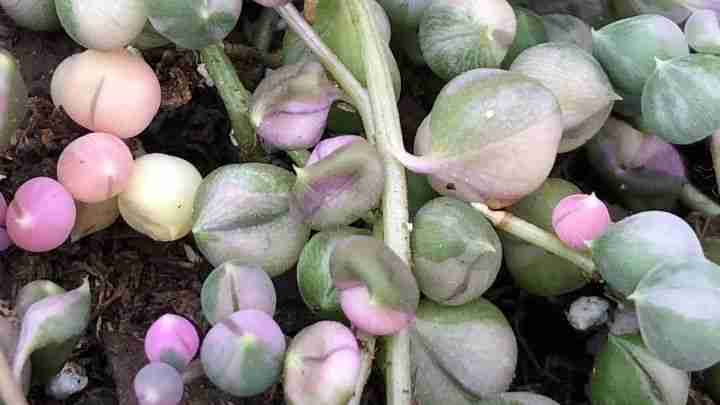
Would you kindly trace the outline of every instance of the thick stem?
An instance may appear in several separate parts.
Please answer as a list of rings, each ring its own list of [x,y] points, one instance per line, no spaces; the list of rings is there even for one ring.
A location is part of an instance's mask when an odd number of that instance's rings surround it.
[[[708,196],[691,184],[687,182],[683,187],[681,193],[681,201],[688,207],[709,217],[714,217],[720,215],[720,205]]]
[[[353,20],[360,32],[363,39],[361,46],[368,80],[368,89],[374,128],[374,137],[385,167],[385,188],[383,198],[383,227],[385,243],[401,258],[408,263],[411,263],[407,185],[404,168],[392,155],[392,145],[403,144],[402,134],[390,68],[387,62],[383,41],[377,29],[368,0],[346,0]],[[410,405],[412,401],[412,386],[410,360],[410,345],[408,329],[405,329],[386,339],[387,358],[386,363],[386,377],[387,405]]]
[[[254,128],[249,118],[249,102],[250,94],[241,83],[231,62],[226,55],[222,44],[215,44],[200,50],[201,58],[222,99],[227,110],[231,121],[235,139],[240,149],[240,157],[243,162],[264,160],[264,153],[257,139]]]
[[[272,42],[274,31],[275,22],[277,21],[278,17],[277,13],[271,8],[264,8],[256,24],[254,39],[255,48],[264,53],[267,53],[270,48]]]
[[[492,222],[495,227],[534,245],[563,258],[577,265],[583,272],[584,276],[590,280],[595,280],[599,279],[599,275],[595,270],[595,265],[590,257],[584,254],[571,249],[562,243],[557,237],[534,225],[505,211],[501,211],[491,210],[487,205],[480,203],[471,203],[473,207],[484,215]]]
[[[288,24],[288,25],[303,41],[305,45],[317,56],[319,60],[348,95],[351,99],[362,117],[366,132],[370,141],[373,132],[372,128],[372,113],[368,96],[366,90],[347,68],[328,47],[324,44],[322,40],[298,11],[291,2],[286,5],[275,8],[278,13]]]
[[[25,397],[22,389],[13,376],[6,356],[2,349],[0,349],[0,398],[6,405],[29,405]]]

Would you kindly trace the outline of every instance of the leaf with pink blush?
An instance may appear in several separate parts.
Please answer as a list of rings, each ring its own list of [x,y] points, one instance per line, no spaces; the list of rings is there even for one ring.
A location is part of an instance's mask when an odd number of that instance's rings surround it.
[[[9,145],[12,137],[25,116],[27,111],[27,103],[28,93],[27,88],[22,78],[18,64],[15,58],[7,51],[0,49],[0,151]]]
[[[553,229],[561,241],[574,250],[584,250],[588,248],[587,243],[600,237],[607,229],[611,222],[610,215],[606,205],[593,194],[589,195],[583,194],[576,194],[566,197],[560,201],[553,211],[552,218]]]
[[[417,283],[408,265],[381,241],[368,236],[356,235],[344,239],[336,244],[330,258],[330,267],[335,287],[339,290],[340,303],[344,313],[355,326],[368,333],[376,335],[391,335],[404,328],[412,321],[419,302],[419,291]]]
[[[58,160],[57,169],[59,182],[72,194],[75,199],[87,203],[97,203],[113,198],[126,188],[133,170],[133,157],[129,148],[122,140],[115,136],[103,133],[92,133],[76,139],[65,147]]]
[[[76,289],[62,294],[47,297],[31,305],[28,309],[23,319],[15,357],[12,366],[13,372],[16,378],[20,375],[25,364],[33,353],[48,346],[60,344],[78,337],[83,334],[89,322],[91,300],[89,283],[86,278],[82,285]]]
[[[9,204],[6,215],[6,228],[10,237],[16,245],[25,250],[33,252],[45,252],[57,248],[68,238],[74,225],[76,214],[76,208],[73,198],[61,184],[54,180],[46,177],[36,177],[24,183],[16,192],[13,201]]]
[[[139,405],[178,405],[182,400],[184,390],[184,386],[182,378],[178,371],[170,365],[159,362],[154,362],[147,365],[140,370],[134,379],[133,386],[137,400]]]
[[[293,189],[293,201],[297,206],[303,220],[316,230],[325,230],[351,224],[378,205],[384,188],[384,170],[378,151],[364,139],[357,136],[352,139],[345,138],[339,141],[331,139],[317,144],[323,150],[311,156],[312,162],[303,168],[295,168],[297,179]],[[330,147],[323,146],[325,142],[333,142]],[[316,160],[322,154],[326,155],[322,159]]]
[[[13,244],[5,228],[0,227],[0,252],[2,252],[10,248]]]
[[[163,362],[168,364],[180,371],[184,370],[197,353],[199,346],[200,339],[196,329],[188,320],[180,316],[172,314],[165,314],[156,320],[148,330],[146,335],[144,345],[146,356],[152,362]]]

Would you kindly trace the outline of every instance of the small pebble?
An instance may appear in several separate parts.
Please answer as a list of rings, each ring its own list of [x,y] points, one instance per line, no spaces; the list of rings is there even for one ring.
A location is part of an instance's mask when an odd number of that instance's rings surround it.
[[[67,362],[62,369],[46,386],[46,394],[51,397],[57,400],[64,400],[73,395],[83,390],[88,385],[88,378],[85,369],[77,363],[71,362]]]
[[[607,322],[610,305],[608,301],[602,298],[593,296],[591,297],[581,297],[574,301],[571,305],[567,315],[568,320],[575,330],[585,331],[594,326],[598,326]]]

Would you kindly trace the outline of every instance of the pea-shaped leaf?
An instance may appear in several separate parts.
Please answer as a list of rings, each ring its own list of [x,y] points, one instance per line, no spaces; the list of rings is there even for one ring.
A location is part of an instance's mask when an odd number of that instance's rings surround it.
[[[688,371],[697,371],[708,367],[720,361],[720,267],[700,255],[694,256],[679,256],[665,261],[657,266],[640,281],[634,293],[629,297],[636,305],[639,323],[643,339],[650,350],[660,359],[671,366]]]
[[[564,129],[559,152],[568,152],[581,146],[598,132],[609,116],[615,101],[619,99],[601,65],[587,52],[575,45],[567,42],[551,43],[534,46],[524,51],[511,65],[510,70],[538,80],[552,91],[559,101],[563,116]]]
[[[516,33],[517,22],[514,11],[506,0],[490,0],[480,3],[473,1],[433,1],[423,13],[419,29],[419,41],[424,58],[434,73],[443,78],[449,80],[465,72],[478,68],[498,68],[511,47]]]
[[[522,241],[504,232],[500,232],[503,248],[505,263],[516,284],[532,294],[543,296],[555,296],[579,289],[587,283],[581,271],[577,266],[562,258],[535,246]],[[579,188],[566,180],[555,178],[550,178],[537,190],[508,208],[511,213],[549,232],[553,233],[552,220],[552,211],[563,198],[580,192]]]
[[[460,306],[448,307],[424,299],[418,309],[416,321],[410,330],[411,348],[411,360],[414,373],[414,397],[419,405],[447,404],[452,405],[467,405],[477,403],[479,398],[503,392],[508,388],[513,378],[517,359],[517,344],[512,329],[503,314],[492,303],[482,298]]]
[[[265,312],[272,317],[275,313],[276,301],[276,295],[274,286],[268,274],[258,267],[248,266],[237,260],[231,260],[214,269],[204,282],[201,293],[201,301],[203,313],[208,322],[213,325],[235,312],[246,309],[255,309]]]
[[[688,144],[700,141],[711,135],[720,128],[720,95],[717,90],[720,86],[720,56],[694,54],[689,56],[665,61],[659,61],[656,69],[645,85],[642,96],[642,106],[643,124],[653,133],[671,143],[678,144]]]
[[[293,338],[288,348],[285,361],[283,384],[286,400],[291,405],[346,405],[354,393],[356,381],[360,373],[360,350],[354,335],[348,328],[338,322],[328,321],[321,321],[305,328]]]
[[[22,287],[15,298],[14,310],[17,317],[22,320],[30,306],[43,299],[48,297],[65,293],[65,289],[53,282],[48,280],[35,280]]]
[[[483,202],[496,209],[510,205],[539,187],[547,177],[555,160],[563,127],[559,103],[550,90],[539,82],[518,73],[492,69],[477,69],[458,76],[445,86],[437,98],[430,114],[419,128],[415,141],[415,152],[421,156],[410,155],[399,145],[394,145],[393,152],[397,159],[414,172],[427,174],[434,189],[441,194],[472,202]]]
[[[296,204],[304,222],[308,223],[313,229],[322,230],[349,225],[378,205],[384,188],[384,168],[379,154],[375,148],[363,138],[355,136],[329,138],[319,144],[316,149],[327,149],[316,159],[312,156],[305,168],[295,168],[297,179],[293,189],[293,203]],[[325,148],[325,143],[333,143],[333,145]]]
[[[586,22],[570,14],[555,14],[542,15],[543,22],[548,38],[548,42],[568,42],[576,45],[587,52],[592,52],[593,46],[591,28]]]
[[[421,291],[432,300],[445,305],[461,305],[479,297],[492,285],[499,271],[502,259],[502,246],[495,230],[485,217],[466,203],[449,197],[441,197],[433,200],[421,208],[415,219],[411,239],[415,275]]]
[[[513,7],[517,19],[516,30],[516,34],[512,43],[501,65],[505,69],[509,67],[521,52],[536,45],[547,42],[548,36],[543,21],[542,17],[530,10],[520,7]]]
[[[290,202],[290,191],[296,177],[286,170],[272,165],[256,163],[227,165],[215,170],[204,179],[198,190],[195,201],[193,234],[200,250],[213,266],[218,266],[227,261],[236,259],[247,265],[260,266],[272,276],[279,275],[295,264],[310,233],[309,227],[301,221],[301,217]]]
[[[13,361],[13,373],[17,379],[21,375],[23,368],[33,352],[54,345],[59,345],[82,335],[89,321],[91,300],[89,283],[86,279],[80,287],[66,293],[50,296],[35,303],[28,308],[23,319],[15,357]]]
[[[609,226],[605,234],[591,243],[592,255],[598,271],[611,288],[628,297],[635,289],[642,278],[656,266],[668,259],[675,257],[702,256],[703,252],[700,242],[691,227],[682,219],[672,214],[661,211],[646,211],[631,216]]]
[[[242,310],[233,314],[214,326],[206,336],[201,349],[201,361],[207,376],[213,384],[222,390],[237,397],[245,397],[260,394],[277,381],[280,376],[286,347],[285,338],[279,327],[271,317],[262,311],[254,310]]]
[[[65,31],[73,40],[87,48],[107,51],[125,47],[141,33],[148,19],[147,8],[144,0],[119,0],[98,2],[93,0],[55,0],[57,13]]]
[[[690,46],[699,53],[720,54],[720,21],[716,12],[712,10],[696,10],[686,22],[684,31]]]
[[[176,405],[181,402],[184,391],[184,387],[182,378],[178,371],[173,367],[163,362],[152,362],[141,369],[136,376],[133,382],[133,386],[139,405]]]
[[[667,365],[654,356],[643,343],[642,338],[637,335],[627,335],[619,336],[609,335],[608,340],[596,359],[592,374],[590,386],[592,405],[683,405],[687,403],[690,379],[687,373]]]
[[[673,21],[658,15],[641,15],[614,22],[593,33],[593,53],[606,71],[616,90],[623,99],[622,108],[631,115],[638,115],[641,111],[641,96],[643,96],[643,87],[655,70],[657,60],[666,60],[678,57],[687,56],[689,52],[688,44],[682,31]]]
[[[55,31],[62,28],[56,12],[55,0],[0,0],[0,5],[5,12],[18,26],[37,31]]]
[[[15,348],[16,348],[19,335],[19,328],[17,324],[6,318],[0,316],[0,351],[2,351],[8,362],[13,362],[15,355]],[[32,366],[31,362],[26,362],[25,366],[20,379],[19,380],[25,393],[27,393],[30,387],[31,379]],[[0,397],[0,405],[9,405],[4,402]]]
[[[625,18],[645,14],[658,14],[670,19],[676,23],[680,23],[688,18],[692,11],[684,6],[685,1],[667,0],[611,0],[611,5],[616,15],[621,18]]]
[[[324,318],[338,319],[343,317],[337,290],[334,286],[330,269],[330,257],[337,242],[351,235],[369,235],[368,231],[356,228],[344,227],[335,230],[319,232],[312,237],[305,245],[298,261],[297,268],[297,280],[302,299],[311,311]]]
[[[191,49],[200,49],[223,40],[234,28],[239,18],[243,4],[243,0],[197,1],[191,0],[149,0],[147,3],[149,18],[154,28],[161,34],[180,46]]]
[[[28,93],[16,60],[10,53],[4,50],[0,49],[0,149],[6,148],[10,143],[12,137],[25,116]]]

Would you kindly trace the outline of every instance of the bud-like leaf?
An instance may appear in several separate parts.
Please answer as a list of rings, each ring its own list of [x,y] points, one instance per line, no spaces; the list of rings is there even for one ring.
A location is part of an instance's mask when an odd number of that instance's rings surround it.
[[[415,151],[420,157],[411,155],[394,145],[393,154],[410,170],[428,175],[432,186],[441,194],[455,197],[465,201],[484,202],[492,208],[500,208],[510,205],[540,186],[547,177],[555,160],[563,128],[562,116],[557,98],[541,83],[522,74],[493,69],[477,69],[458,76],[445,86],[437,98],[430,114],[419,128],[415,141]]]
[[[592,55],[574,44],[566,42],[556,43],[552,42],[535,46],[524,51],[510,66],[510,70],[538,80],[552,91],[559,101],[562,112],[564,125],[563,135],[558,152],[568,152],[581,146],[597,133],[606,121],[618,97],[601,65],[594,59]]]
[[[718,14],[712,10],[696,10],[686,22],[684,31],[689,44],[694,50],[701,53],[720,54],[720,20]]]
[[[634,290],[640,280],[653,268],[664,261],[674,257],[703,256],[701,244],[691,227],[682,219],[672,214],[661,211],[646,211],[631,216],[609,226],[605,234],[591,243],[593,261],[597,266],[597,270],[610,287],[625,296],[629,296]]]
[[[17,324],[6,318],[0,316],[0,351],[2,351],[8,362],[13,362],[15,355],[15,349],[17,345],[19,334],[19,329]],[[31,362],[26,362],[26,363],[19,380],[23,390],[27,395],[31,381],[32,366]],[[0,405],[14,405],[5,403],[0,396]]]
[[[499,271],[502,259],[502,246],[495,230],[485,217],[466,203],[456,199],[447,197],[440,197],[428,203],[419,210],[415,219],[411,239],[414,267],[413,271],[417,279],[420,290],[429,298],[444,305],[461,305],[480,297],[494,282]]]
[[[635,303],[641,332],[644,340],[649,349],[660,359],[671,366],[688,371],[696,371],[707,368],[720,361],[720,282],[720,266],[706,259],[700,254],[693,257],[676,254],[675,258],[669,259],[659,264],[639,282],[635,291],[629,298]]]
[[[628,115],[640,115],[640,102],[645,84],[655,70],[657,60],[666,60],[677,57],[685,56],[689,54],[688,44],[682,31],[674,22],[660,15],[642,15],[628,18],[607,25],[601,29],[593,32],[593,54],[604,68],[623,101],[619,104]]]
[[[323,66],[314,61],[308,61],[282,67],[275,71],[269,73],[256,89],[250,100],[250,117],[257,130],[258,135],[271,145],[284,150],[308,149],[314,146],[320,139],[325,129],[331,105],[340,95],[339,89],[327,78]]]
[[[280,328],[271,317],[264,312],[256,310],[243,310],[235,313],[218,323],[208,333],[201,348],[201,360],[207,376],[214,385],[233,396],[244,397],[260,394],[267,389],[279,379],[286,347],[285,338]]]
[[[286,401],[291,405],[346,405],[354,393],[355,387],[360,371],[360,350],[354,335],[348,328],[338,322],[330,321],[321,321],[305,328],[294,337],[290,344],[285,358],[285,362],[283,383]]]
[[[584,286],[587,282],[579,268],[565,259],[516,238],[504,232],[499,232],[502,241],[505,263],[513,278],[516,285],[535,295],[546,296],[555,296],[576,290]],[[579,188],[573,184],[562,179],[550,178],[538,189],[509,208],[511,213],[549,232],[553,232],[552,223],[552,213],[554,208],[564,197],[581,192]]]
[[[37,31],[55,31],[62,28],[56,12],[55,0],[0,0],[0,5],[5,12],[18,26]]]
[[[548,38],[547,42],[559,42],[572,43],[576,45],[587,52],[592,52],[593,46],[591,28],[586,22],[570,14],[555,14],[542,15],[544,27]]]
[[[178,405],[182,399],[184,391],[184,387],[182,378],[178,371],[170,365],[160,362],[154,362],[147,365],[140,370],[136,376],[133,384],[136,397],[139,405]]]
[[[697,142],[710,136],[720,128],[720,67],[720,56],[695,54],[685,57],[680,57],[667,61],[658,62],[657,67],[646,83],[642,95],[642,113],[643,123],[648,130],[667,141],[676,144],[688,144]]]
[[[247,265],[259,266],[272,277],[283,273],[295,264],[310,233],[310,228],[301,221],[301,217],[290,202],[292,186],[296,177],[286,170],[272,165],[255,163],[225,165],[209,174],[200,186],[195,202],[193,231],[198,247],[211,264],[218,266],[227,261],[236,259]]]
[[[147,10],[144,0],[123,0],[103,1],[99,2],[94,0],[54,0],[58,16],[66,32],[73,40],[87,48],[107,51],[125,47],[140,34],[147,20]]]
[[[26,86],[20,73],[19,67],[14,57],[7,51],[0,49],[0,151],[8,146],[16,130],[25,117],[27,106],[28,94]]]
[[[611,0],[611,6],[618,17],[625,18],[645,14],[658,14],[670,19],[678,24],[686,20],[691,13],[691,11],[683,5],[684,1],[677,1],[673,0],[669,1],[647,0]]]
[[[180,316],[172,314],[165,314],[156,320],[147,331],[144,343],[145,353],[148,359],[152,362],[162,362],[172,366],[181,372],[185,369],[197,353],[199,345],[199,336],[194,326],[186,319]]]
[[[351,235],[370,235],[368,231],[356,228],[345,227],[334,230],[320,232],[314,235],[305,245],[298,261],[297,268],[297,282],[303,300],[310,310],[321,317],[335,319],[342,318],[342,312],[337,291],[334,286],[330,269],[330,258],[336,243]]]
[[[576,250],[583,250],[587,249],[587,242],[594,240],[603,234],[611,222],[610,214],[606,205],[593,194],[589,195],[583,194],[576,194],[563,198],[553,210],[552,218],[553,228],[559,239],[568,246]]]
[[[378,205],[384,188],[384,169],[378,151],[364,139],[356,136],[329,138],[317,145],[324,151],[313,154],[306,167],[296,169],[297,179],[293,189],[293,203],[296,204],[304,222],[308,223],[313,229],[322,230],[349,225]],[[332,143],[330,147],[325,147],[324,142]]]
[[[22,320],[30,307],[35,303],[48,297],[66,293],[65,289],[53,282],[48,280],[36,280],[24,285],[17,294],[14,305],[14,310],[17,317]]]
[[[440,305],[428,300],[423,300],[418,308],[416,321],[410,332],[411,346],[411,360],[414,371],[414,397],[419,405],[443,404],[468,405],[477,403],[479,398],[506,391],[510,385],[514,375],[517,359],[517,344],[513,331],[504,315],[492,303],[482,298],[461,306],[449,307]]]
[[[12,367],[14,375],[18,378],[30,356],[34,352],[52,345],[59,345],[76,338],[82,335],[89,321],[91,300],[89,283],[86,279],[81,286],[74,290],[65,293],[47,297],[31,305],[27,310],[23,318],[21,330]]]
[[[330,258],[330,268],[335,287],[340,291],[340,300],[343,311],[348,319],[358,328],[370,334],[381,335],[393,334],[407,326],[414,316],[419,300],[419,290],[415,279],[408,265],[381,241],[368,236],[357,235],[348,237],[336,243]]]
[[[602,351],[597,356],[590,381],[591,399],[593,405],[683,405],[687,403],[690,382],[688,373],[673,368],[659,360],[647,349],[639,335],[628,335],[618,336],[610,335]]]
[[[243,0],[198,1],[179,0],[149,0],[147,3],[149,18],[154,28],[161,34],[179,46],[191,49],[200,49],[221,41],[233,30],[240,16],[243,4]]]
[[[238,310],[253,309],[262,311],[271,316],[275,314],[276,302],[276,294],[274,286],[268,274],[260,268],[244,264],[239,260],[231,260],[214,269],[204,282],[201,293],[201,301],[203,313],[210,324],[215,325]]]

